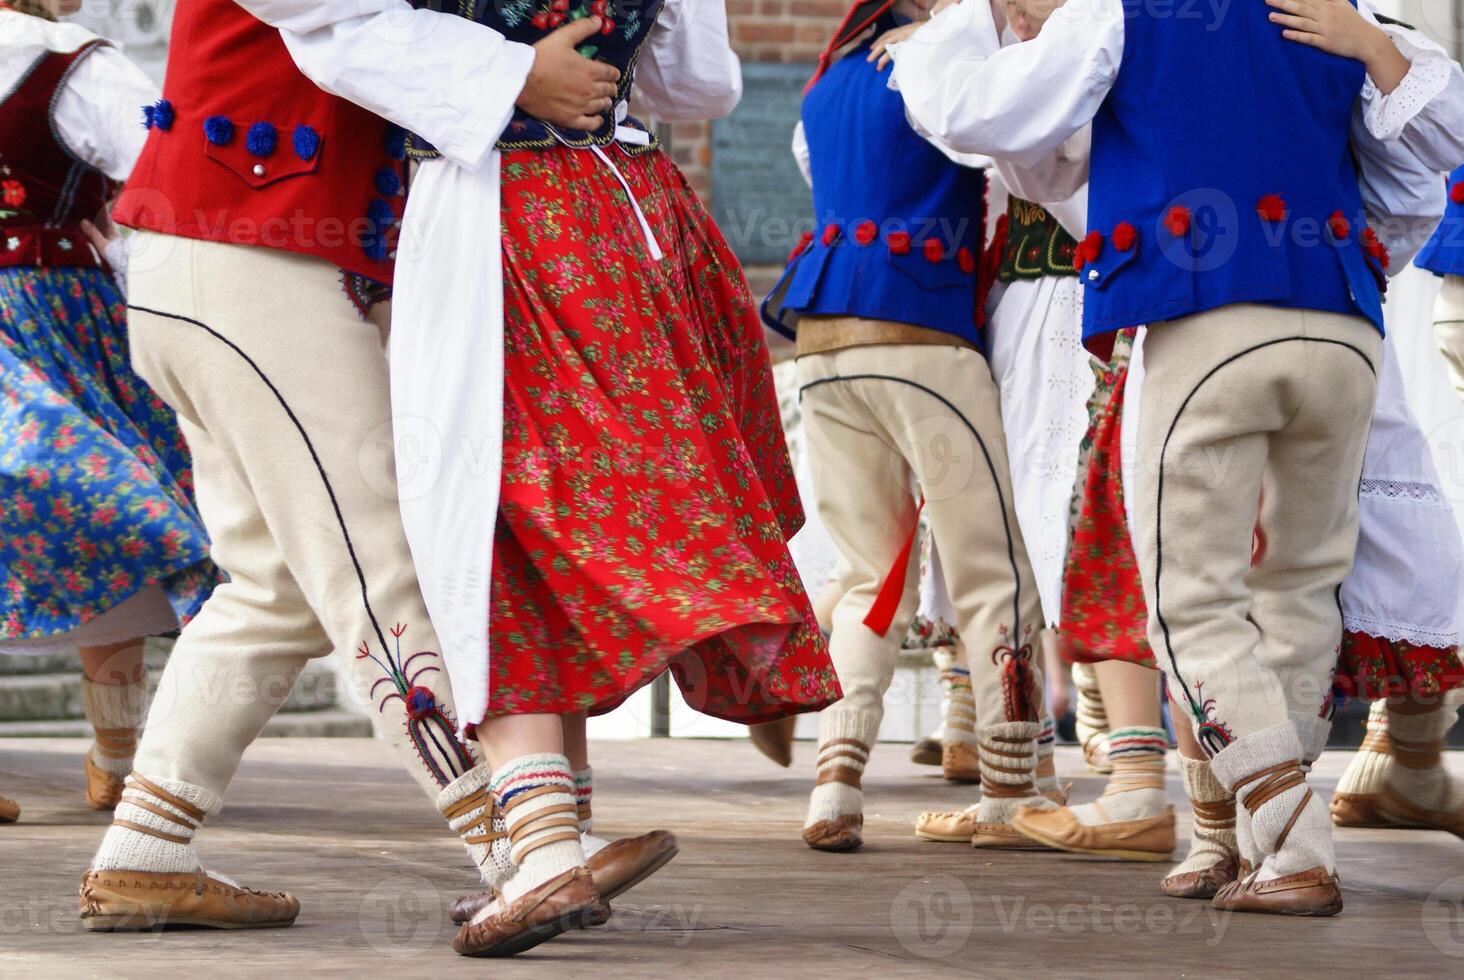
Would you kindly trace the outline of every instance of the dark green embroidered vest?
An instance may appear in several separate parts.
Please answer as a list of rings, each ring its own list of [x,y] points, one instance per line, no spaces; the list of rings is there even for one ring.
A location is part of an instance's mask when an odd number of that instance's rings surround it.
[[[1037,279],[1052,276],[1077,276],[1074,262],[1076,242],[1047,210],[1039,205],[1013,196],[1009,200],[1007,212],[1007,235],[998,272],[998,280],[1002,282]]]

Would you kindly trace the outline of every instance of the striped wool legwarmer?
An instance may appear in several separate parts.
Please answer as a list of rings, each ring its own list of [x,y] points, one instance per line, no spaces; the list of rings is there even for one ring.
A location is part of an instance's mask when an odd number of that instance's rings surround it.
[[[1039,794],[1035,784],[1038,749],[1037,741],[1042,729],[1037,722],[1006,722],[982,727],[979,735],[982,793],[977,815],[982,822],[1006,824],[1023,807],[1053,809],[1056,804]]]
[[[1072,812],[1082,824],[1090,826],[1154,817],[1163,813],[1167,805],[1165,790],[1165,756],[1168,749],[1168,735],[1163,728],[1129,727],[1111,731],[1108,738],[1108,754],[1114,769],[1103,794],[1095,803],[1071,807]]]
[[[1389,734],[1388,713],[1385,701],[1377,700],[1371,705],[1364,738],[1360,747],[1339,781],[1336,790],[1336,797],[1360,797],[1371,802],[1381,792],[1392,765],[1393,751]]]
[[[100,684],[83,677],[82,686],[86,716],[95,733],[95,740],[90,750],[92,765],[118,776],[125,776],[130,772],[148,705],[147,686],[145,682],[122,684]]]
[[[1070,672],[1077,693],[1076,716],[1076,734],[1087,758],[1092,759],[1103,754],[1109,731],[1109,724],[1094,668],[1091,664],[1074,663]],[[1106,761],[1093,767],[1101,772],[1109,771]]]
[[[584,769],[573,771],[574,793],[583,848],[587,858],[608,846],[609,841],[593,834],[594,823],[592,806],[593,788],[593,768],[587,765]]]
[[[1193,809],[1193,819],[1190,849],[1185,859],[1171,871],[1171,875],[1203,871],[1239,854],[1236,833],[1236,802],[1234,796],[1222,786],[1212,773],[1208,760],[1197,760],[1179,756],[1183,786]]]
[[[973,746],[977,745],[976,728],[977,721],[975,699],[969,670],[961,665],[954,665],[942,673],[942,681],[946,689],[945,716],[941,737],[943,742],[958,742]]]
[[[1303,750],[1294,725],[1289,721],[1233,741],[1213,757],[1210,768],[1221,784],[1234,793],[1248,816],[1249,840],[1240,839],[1242,854],[1255,863],[1248,850],[1264,859],[1257,874],[1262,881],[1319,868],[1336,871],[1331,822],[1325,805],[1311,793],[1301,761]]]
[[[219,811],[222,802],[217,795],[201,787],[173,780],[149,778],[136,773],[127,778],[125,789],[110,826],[91,864],[91,870],[113,869],[167,873],[192,873],[201,866],[191,842],[196,830],[206,817]]]
[[[486,764],[480,764],[442,789],[437,798],[438,809],[453,830],[462,838],[471,858],[479,869],[485,884],[499,891],[517,871],[509,855],[510,848],[503,817],[494,811],[490,787],[491,773]]]
[[[862,777],[868,762],[870,752],[878,733],[879,719],[862,712],[840,710],[836,708],[824,711],[819,719],[820,739],[816,781],[811,797],[805,827],[811,827],[821,822],[862,813],[863,807]]]
[[[585,865],[585,858],[579,835],[577,809],[575,802],[573,773],[565,756],[545,753],[522,756],[509,761],[493,775],[490,786],[509,835],[512,861],[518,871],[502,889],[509,903],[556,876]]]
[[[1041,727],[1037,740],[1037,760],[1034,779],[1036,791],[1042,794],[1058,794],[1062,792],[1055,768],[1055,720],[1049,716],[1044,716],[1040,722]]]
[[[1390,711],[1388,721],[1394,752],[1394,764],[1387,776],[1388,788],[1421,809],[1439,813],[1456,813],[1464,811],[1464,782],[1450,776],[1442,761],[1446,735],[1457,719],[1457,708],[1441,705],[1430,713],[1409,715]]]

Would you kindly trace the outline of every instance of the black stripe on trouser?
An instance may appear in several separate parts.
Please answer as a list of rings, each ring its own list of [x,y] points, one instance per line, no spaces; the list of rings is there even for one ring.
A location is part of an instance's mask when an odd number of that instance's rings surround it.
[[[360,587],[363,605],[389,664],[393,661],[392,649],[387,643],[384,633],[370,602],[368,585],[336,494],[316,449],[304,426],[281,392],[259,365],[238,345],[204,323],[185,316],[129,304],[127,310],[187,323],[200,329],[227,347],[240,357],[269,389],[299,434],[315,466],[336,518],[348,554]],[[445,750],[429,727],[426,732],[444,759],[453,760],[456,753]]]
[[[1163,556],[1162,533],[1163,529],[1162,508],[1164,489],[1165,463],[1169,446],[1179,423],[1190,403],[1204,386],[1224,368],[1255,352],[1286,343],[1299,341],[1331,345],[1349,350],[1356,354],[1376,377],[1377,368],[1361,349],[1345,342],[1323,338],[1298,337],[1280,338],[1262,343],[1238,352],[1216,365],[1201,378],[1182,402],[1172,421],[1161,448],[1156,492],[1155,519],[1154,615],[1160,626],[1173,677],[1179,681],[1194,717],[1202,721],[1206,718],[1197,696],[1179,670],[1171,639],[1170,630],[1162,609],[1162,574]],[[1336,592],[1339,613],[1341,608],[1340,585]],[[1358,484],[1360,489],[1361,475],[1359,471]]]
[[[983,437],[964,413],[942,395],[930,388],[904,378],[875,374],[855,374],[851,375],[838,375],[813,381],[799,388],[800,403],[804,394],[811,389],[827,384],[867,380],[879,380],[907,386],[925,393],[938,401],[959,419],[977,441],[987,466],[1001,509],[1008,559],[1011,566],[1015,590],[1013,604],[1013,649],[1021,649],[1021,576],[1017,563],[1015,542],[1013,537],[1007,505],[997,470]]]

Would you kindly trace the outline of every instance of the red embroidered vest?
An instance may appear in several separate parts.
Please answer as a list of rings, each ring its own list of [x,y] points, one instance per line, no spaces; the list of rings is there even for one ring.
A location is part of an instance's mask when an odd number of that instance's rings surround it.
[[[76,64],[104,41],[94,41],[70,53],[44,52],[0,106],[0,268],[23,266],[104,268],[105,264],[79,226],[82,220],[93,220],[103,211],[115,185],[106,176],[78,158],[60,141],[52,114],[55,96]]]
[[[163,99],[141,111],[150,136],[115,209],[114,218],[123,225],[183,237],[278,249],[320,257],[349,273],[383,284],[390,282],[397,227],[404,204],[405,132],[357,106],[323,91],[298,71],[278,32],[230,0],[179,0],[174,20]]]

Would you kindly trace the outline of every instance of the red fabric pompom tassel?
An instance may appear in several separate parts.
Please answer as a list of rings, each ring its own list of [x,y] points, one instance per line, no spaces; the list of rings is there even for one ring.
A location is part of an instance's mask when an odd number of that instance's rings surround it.
[[[1175,205],[1169,209],[1164,219],[1164,225],[1171,235],[1178,237],[1186,235],[1190,229],[1191,221],[1191,213],[1188,207],[1181,205]]]
[[[1286,205],[1283,198],[1277,194],[1269,194],[1262,197],[1257,204],[1257,213],[1263,220],[1274,223],[1284,220],[1286,213]]]
[[[1083,269],[1086,265],[1095,261],[1101,257],[1104,242],[1104,238],[1101,232],[1095,230],[1090,232],[1079,244],[1075,252],[1074,265],[1077,270]]]
[[[1114,229],[1111,237],[1114,247],[1119,251],[1126,252],[1131,251],[1137,242],[1138,232],[1134,225],[1126,221],[1118,224]]]

